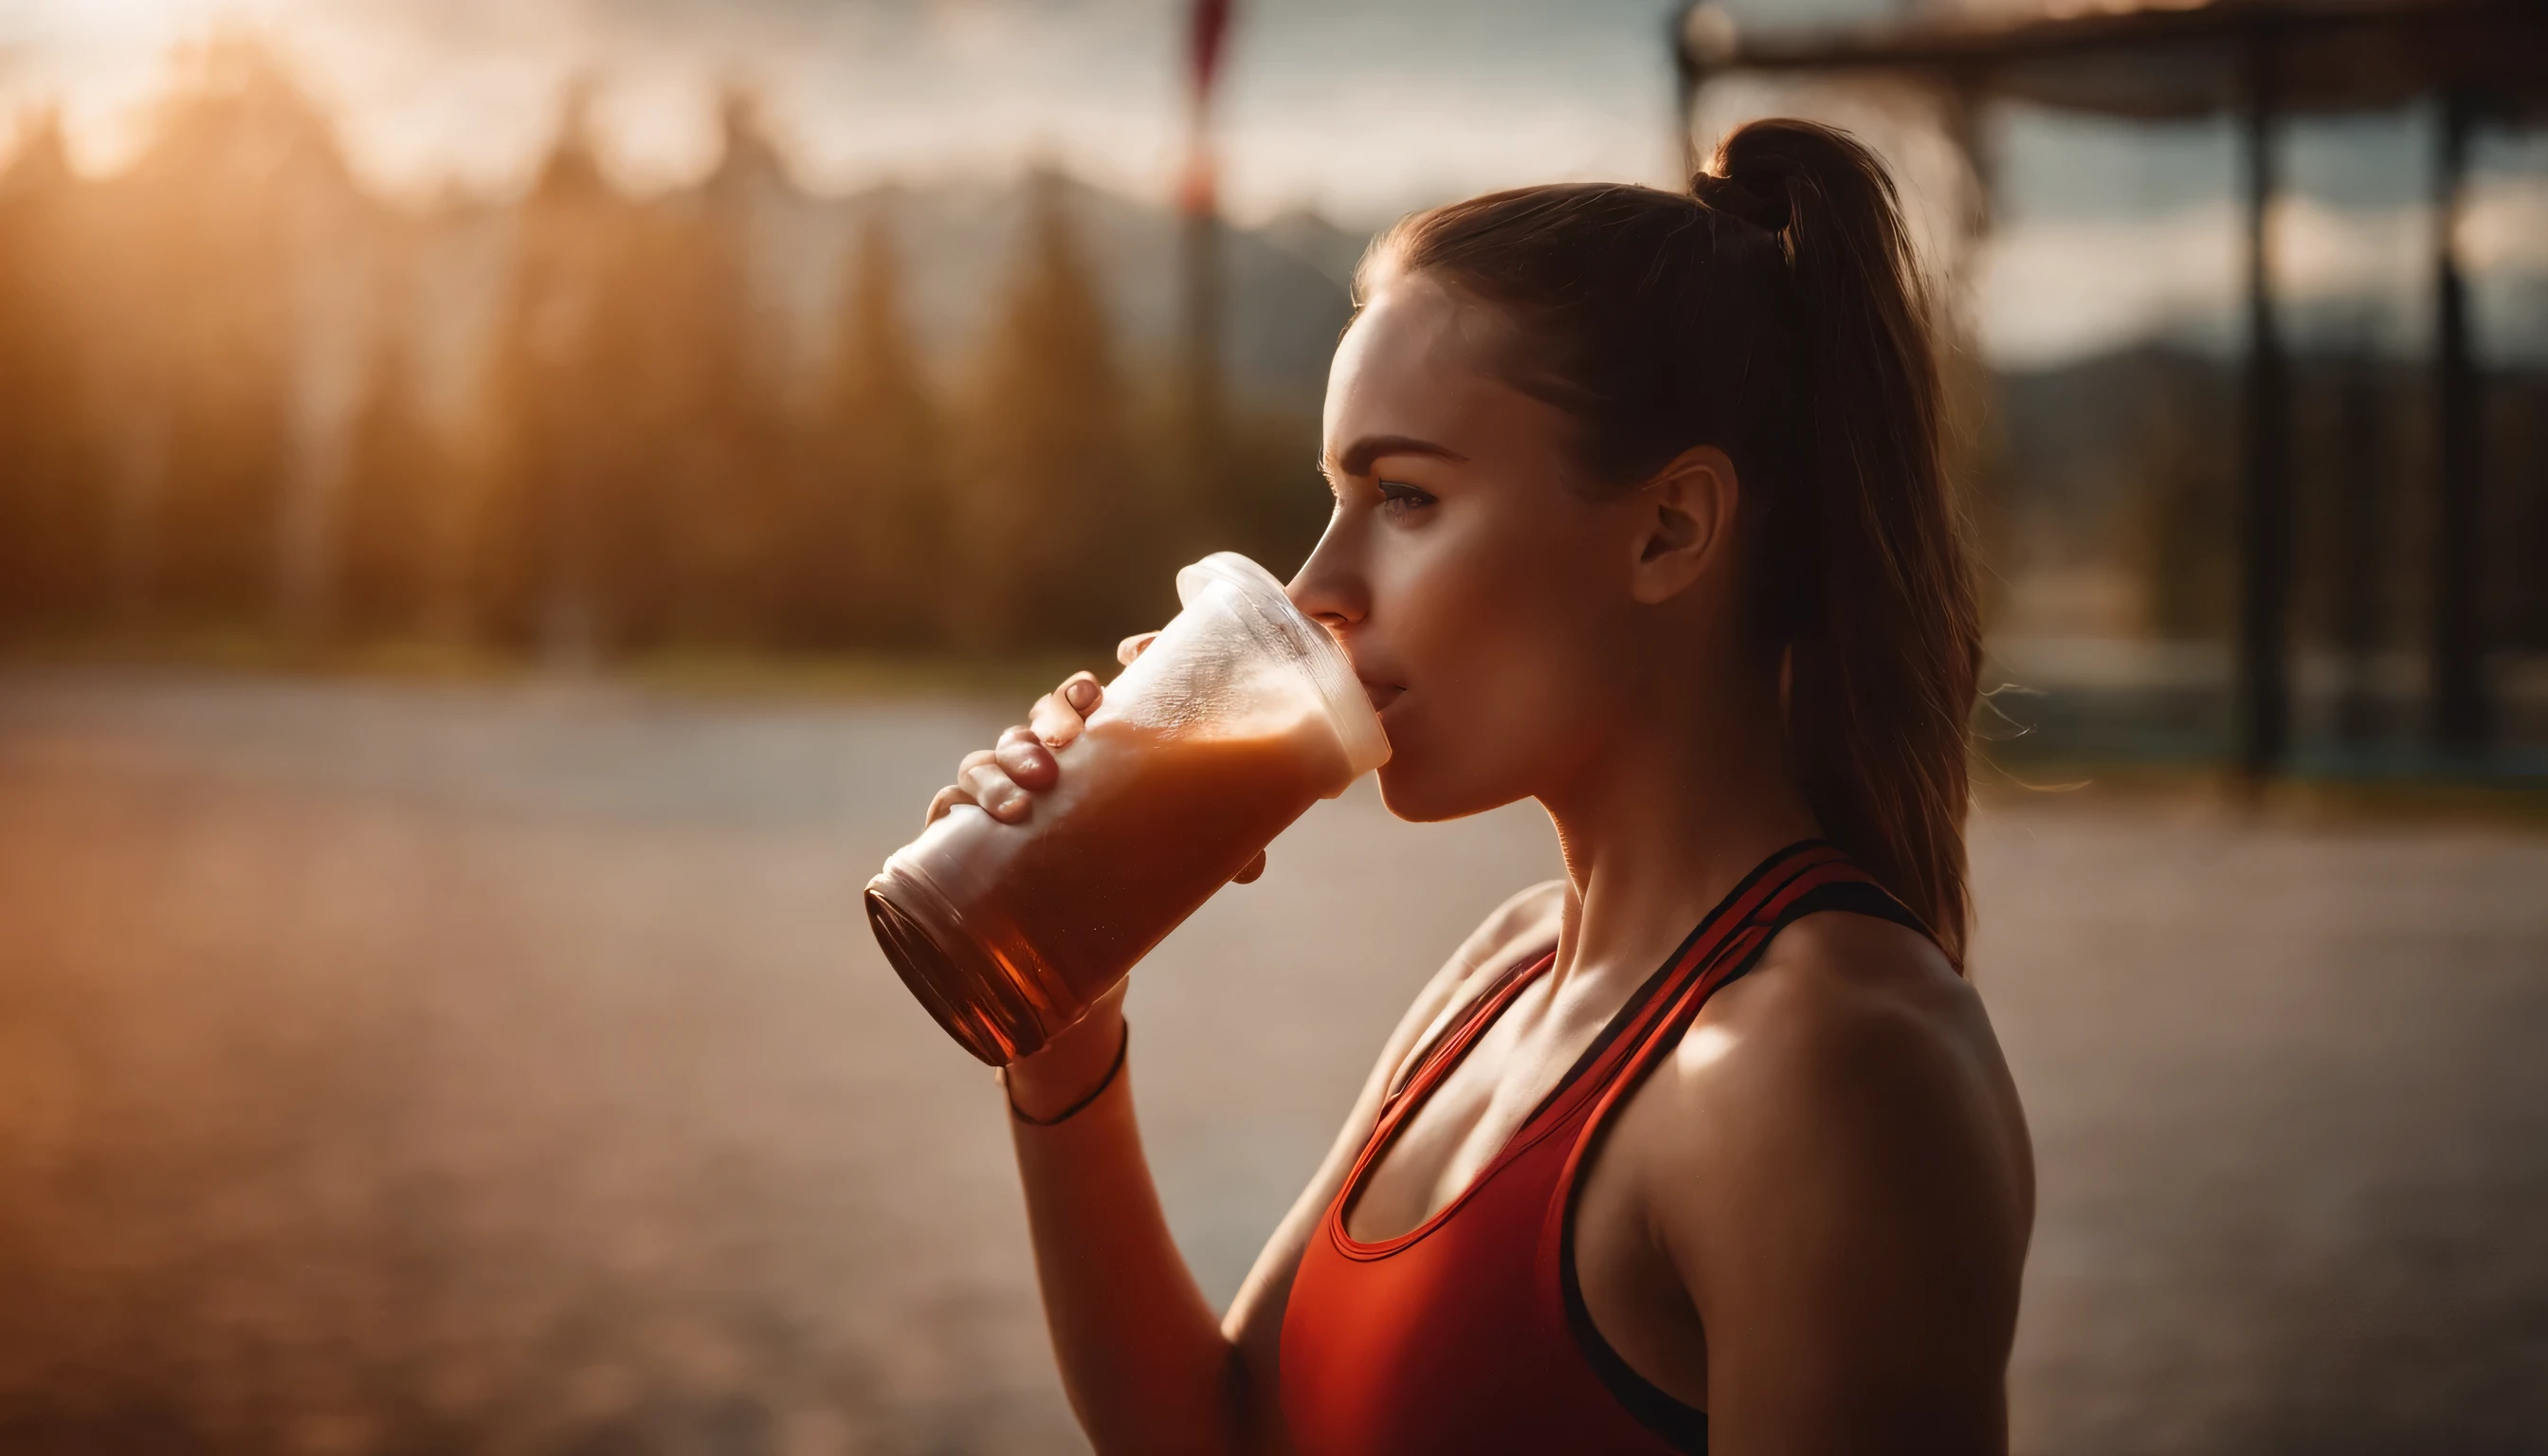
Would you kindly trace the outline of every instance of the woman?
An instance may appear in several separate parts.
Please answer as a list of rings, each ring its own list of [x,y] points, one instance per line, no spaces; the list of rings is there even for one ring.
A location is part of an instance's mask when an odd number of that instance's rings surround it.
[[[1963,978],[1965,736],[1978,653],[1974,602],[1939,459],[1938,377],[1892,186],[1871,154],[1837,131],[1778,120],[1739,130],[1686,196],[1631,186],[1548,186],[1492,195],[1410,218],[1373,247],[1331,374],[1323,423],[1333,518],[1289,592],[1343,642],[1395,747],[1379,785],[1393,813],[1429,822],[1535,797],[1555,823],[1567,877],[1513,897],[1471,936],[1401,1021],[1327,1160],[1271,1240],[1225,1320],[1206,1307],[1161,1219],[1134,1118],[1120,993],[1006,1077],[1047,1316],[1072,1405],[1099,1451],[1357,1453],[2000,1451],[2005,1445],[2004,1377],[2033,1204],[2031,1153],[2014,1090],[1979,1001]],[[1024,820],[1101,689],[1082,674],[1043,700],[935,800]]]

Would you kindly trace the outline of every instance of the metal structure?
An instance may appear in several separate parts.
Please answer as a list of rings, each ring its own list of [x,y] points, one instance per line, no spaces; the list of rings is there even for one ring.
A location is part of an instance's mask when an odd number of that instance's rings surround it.
[[[2489,745],[2490,715],[2481,627],[2482,378],[2474,356],[2457,233],[2472,128],[2481,122],[2548,117],[2548,0],[2172,0],[2030,14],[1938,15],[1836,31],[1742,34],[1707,3],[1684,10],[1674,32],[1686,143],[1701,90],[1716,77],[1879,74],[1932,85],[1965,119],[1996,98],[2126,119],[2160,121],[2234,114],[2241,128],[2246,298],[2239,511],[2238,762],[2259,777],[2280,767],[2291,743],[2289,619],[2293,567],[2294,449],[2290,374],[2277,308],[2270,227],[2278,179],[2276,135],[2284,119],[2436,103],[2440,119],[2434,168],[2434,376],[2437,410],[2428,727],[2433,744],[2450,757],[2476,757]],[[1969,149],[1974,129],[1956,128]]]

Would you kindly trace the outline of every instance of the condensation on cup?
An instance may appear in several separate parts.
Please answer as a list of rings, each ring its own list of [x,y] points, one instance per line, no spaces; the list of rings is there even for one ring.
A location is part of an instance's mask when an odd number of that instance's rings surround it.
[[[950,1034],[982,1061],[1000,1066],[1043,1047],[1318,799],[1333,797],[1390,756],[1384,731],[1339,643],[1292,603],[1277,579],[1245,557],[1218,552],[1177,575],[1181,611],[1110,685],[1080,738],[1058,751],[1059,784],[1037,795],[1026,823],[1005,825],[971,804],[956,807],[888,860],[864,896],[876,939],[907,985]]]

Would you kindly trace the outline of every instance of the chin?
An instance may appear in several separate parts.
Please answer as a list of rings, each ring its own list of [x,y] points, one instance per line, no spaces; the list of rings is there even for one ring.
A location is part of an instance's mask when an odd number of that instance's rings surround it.
[[[1439,822],[1481,813],[1513,801],[1519,794],[1497,795],[1473,775],[1464,774],[1438,758],[1400,750],[1376,772],[1383,803],[1394,816],[1408,822]]]

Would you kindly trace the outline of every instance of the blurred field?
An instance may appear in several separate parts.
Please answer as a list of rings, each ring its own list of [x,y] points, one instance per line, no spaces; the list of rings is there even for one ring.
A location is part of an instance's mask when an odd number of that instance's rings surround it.
[[[326,685],[214,675],[47,670],[0,679],[0,1448],[13,1452],[1034,1452],[1082,1450],[1049,1371],[996,1092],[905,996],[873,952],[855,894],[957,756],[1008,715],[957,699],[852,703],[686,696],[602,684]],[[2548,838],[2502,827],[2249,818],[2199,799],[1998,801],[1977,823],[1982,979],[2028,1102],[2042,1157],[2043,1208],[2014,1381],[2019,1448],[2041,1453],[2543,1450],[2548,1405]],[[1543,827],[1525,810],[1424,830],[1397,824],[1362,790],[1316,812],[1278,846],[1267,880],[1210,906],[1139,977],[1138,1086],[1171,1215],[1211,1293],[1224,1298],[1320,1151],[1403,999],[1482,910],[1553,865]]]

